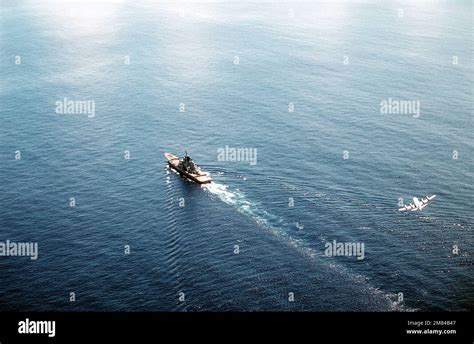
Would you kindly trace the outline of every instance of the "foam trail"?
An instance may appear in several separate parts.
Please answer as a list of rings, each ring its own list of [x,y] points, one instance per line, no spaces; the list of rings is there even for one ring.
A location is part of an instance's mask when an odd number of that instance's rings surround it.
[[[214,195],[215,195],[224,202],[235,207],[237,211],[252,218],[260,225],[267,225],[267,227],[271,225],[271,223],[276,224],[280,224],[284,222],[282,218],[271,214],[262,209],[255,203],[249,201],[246,197],[244,193],[238,190],[230,191],[226,185],[213,182],[208,184],[204,184],[202,187]]]
[[[337,263],[332,259],[325,257],[321,253],[310,247],[301,239],[294,238],[288,233],[292,226],[280,217],[273,215],[262,209],[255,203],[249,201],[246,197],[244,193],[239,190],[232,191],[228,189],[228,185],[213,182],[208,184],[203,184],[201,187],[217,197],[226,204],[234,206],[237,211],[252,218],[261,227],[275,236],[282,242],[295,249],[304,256],[312,260],[322,267],[344,276],[354,283],[356,283],[373,295],[379,297],[387,302],[389,310],[408,311],[413,311],[395,300],[396,295],[382,292],[382,291],[369,285],[365,280],[364,276],[355,273],[346,267]],[[320,239],[324,242],[324,237]]]
[[[236,204],[236,201],[237,195],[235,192],[231,192],[227,190],[227,185],[212,182],[212,183],[207,184],[203,184],[202,187],[207,190],[211,193],[218,196],[222,201],[228,204],[232,205]]]

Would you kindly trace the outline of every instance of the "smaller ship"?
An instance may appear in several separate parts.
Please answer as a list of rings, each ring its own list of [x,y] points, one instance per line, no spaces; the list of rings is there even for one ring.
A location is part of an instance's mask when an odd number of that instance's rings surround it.
[[[416,210],[422,211],[436,196],[437,195],[434,195],[430,196],[421,197],[421,199],[420,199],[416,197],[413,197],[413,202],[400,208],[399,207],[399,211],[418,211]]]

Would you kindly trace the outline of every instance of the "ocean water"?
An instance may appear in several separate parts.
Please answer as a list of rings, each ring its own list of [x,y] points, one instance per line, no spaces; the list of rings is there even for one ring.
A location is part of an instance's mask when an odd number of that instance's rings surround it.
[[[39,257],[35,262],[27,257],[0,257],[0,310],[67,311],[270,311],[411,311],[472,310],[474,298],[473,239],[473,119],[472,2],[215,3],[10,1],[1,1],[0,188],[0,242],[37,242]],[[215,180],[204,188],[181,178],[165,167],[164,151],[182,155],[185,149]],[[334,241],[364,243],[366,257],[325,256],[325,243]],[[95,101],[95,116],[56,113],[56,102],[65,99]],[[217,150],[227,146],[257,149],[256,165],[246,161],[220,161]],[[420,115],[381,113],[380,102],[390,99],[420,102]],[[399,213],[398,200],[436,193],[437,199],[421,212]],[[76,207],[70,207],[70,198],[75,197]],[[76,302],[70,302],[70,293],[75,292]],[[124,245],[130,245],[130,255],[125,254]]]

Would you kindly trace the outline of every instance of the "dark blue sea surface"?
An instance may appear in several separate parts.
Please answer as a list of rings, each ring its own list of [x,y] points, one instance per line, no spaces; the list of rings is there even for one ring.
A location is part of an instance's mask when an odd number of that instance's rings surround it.
[[[105,2],[1,1],[0,188],[0,242],[38,242],[39,256],[36,262],[26,257],[0,257],[0,310],[67,311],[113,311],[287,310],[310,311],[472,310],[474,301],[473,179],[474,145],[473,115],[472,2],[242,3],[184,4],[113,1]],[[215,180],[204,188],[177,176],[165,166],[164,151],[182,155],[185,149]],[[364,242],[366,258],[325,256],[325,242]],[[217,151],[225,146],[257,149],[257,163],[220,161]],[[57,100],[94,100],[96,115],[55,113]],[[419,101],[421,115],[381,113],[380,103],[387,99]],[[413,196],[438,195],[422,212],[398,212],[399,197],[408,203]],[[70,198],[75,197],[76,207],[69,207]],[[70,292],[76,293],[76,302],[70,302]],[[15,160],[15,151],[21,151],[21,160]],[[125,254],[124,245],[130,245],[130,255]]]

